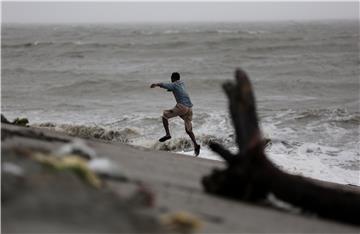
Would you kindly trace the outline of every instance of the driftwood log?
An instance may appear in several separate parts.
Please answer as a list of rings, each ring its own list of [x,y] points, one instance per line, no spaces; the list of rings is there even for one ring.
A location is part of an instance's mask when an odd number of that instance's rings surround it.
[[[298,207],[305,211],[314,213],[322,217],[336,220],[358,225],[360,225],[360,190],[356,187],[320,181],[284,172],[274,165],[267,157],[264,150],[265,143],[262,137],[258,122],[255,98],[250,81],[246,73],[239,68],[235,74],[235,83],[229,81],[222,86],[229,100],[229,108],[236,135],[236,140],[239,150],[237,154],[233,154],[221,145],[214,142],[210,144],[210,148],[221,156],[225,161],[227,166],[224,170],[216,169],[209,175],[204,177],[202,181],[206,192],[213,194],[243,201],[256,202],[265,200],[269,194],[273,194],[276,198]]]

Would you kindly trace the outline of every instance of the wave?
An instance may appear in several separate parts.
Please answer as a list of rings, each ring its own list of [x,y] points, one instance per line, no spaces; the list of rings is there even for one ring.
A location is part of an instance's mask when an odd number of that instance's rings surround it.
[[[115,142],[128,143],[134,138],[140,136],[140,134],[138,130],[134,128],[125,128],[120,130],[116,130],[105,128],[98,126],[73,125],[71,124],[57,124],[48,122],[46,123],[35,124],[31,127],[45,128],[51,130],[65,133],[71,136],[85,138],[93,138],[101,140]]]
[[[266,149],[267,153],[277,165],[289,172],[326,180],[345,183],[353,183],[358,184],[357,180],[359,168],[359,156],[358,149],[353,147],[335,145],[330,142],[326,143],[312,141],[307,138],[299,139],[296,135],[297,130],[284,135],[270,134],[271,141]],[[167,142],[161,143],[157,141],[158,134],[151,130],[150,133],[145,133],[147,129],[155,125],[161,125],[159,120],[155,123],[148,125],[144,123],[146,115],[135,115],[124,116],[120,120],[99,126],[95,125],[57,124],[51,122],[31,125],[34,127],[46,128],[55,131],[63,132],[71,136],[94,139],[93,138],[109,142],[120,142],[154,150],[168,151],[189,154],[193,151],[193,146],[189,137],[184,134],[179,137],[174,137]],[[226,126],[223,124],[217,124],[217,116],[210,115],[207,113],[200,113],[196,122],[200,125],[197,129],[196,139],[203,148],[203,153],[214,155],[208,148],[209,142],[217,142],[223,145],[230,150],[236,150],[233,135],[217,135],[220,133],[212,132],[209,128],[209,124],[220,126]],[[276,117],[285,121],[296,118],[296,121],[303,119],[320,119],[325,117],[334,120],[347,117],[343,121],[359,121],[359,113],[349,114],[346,109],[338,108],[336,109],[320,109],[300,111],[287,111],[280,113]],[[147,120],[156,121],[155,117],[148,116]],[[273,129],[278,133],[283,129],[280,128]],[[201,157],[207,157],[207,155],[201,155]],[[138,121],[131,121],[136,118]],[[120,127],[122,126],[132,126],[130,127]]]
[[[179,152],[183,151],[186,152],[192,150],[193,150],[193,144],[190,138],[188,137],[181,137],[179,138],[171,139],[163,143],[159,142],[157,142],[150,147],[151,149],[158,150],[166,151]],[[213,135],[212,135],[203,134],[196,137],[198,143],[203,146],[208,146],[211,142],[215,142],[227,145],[229,143],[229,139],[220,138]]]
[[[24,48],[37,47],[54,46],[63,47],[67,46],[88,47],[96,48],[103,47],[116,47],[114,46],[121,47],[126,47],[134,45],[134,43],[104,43],[94,42],[74,41],[58,42],[54,41],[42,42],[36,41],[34,42],[30,42],[14,44],[2,44],[2,48]]]
[[[336,39],[346,39],[357,38],[360,36],[356,33],[352,33],[354,34],[343,34],[339,35],[331,36],[331,38]]]
[[[352,46],[348,43],[340,42],[329,42],[325,43],[325,42],[321,43],[315,42],[314,43],[304,42],[300,39],[293,38],[293,40],[285,39],[285,41],[289,41],[289,43],[288,44],[284,43],[277,45],[276,44],[270,45],[266,44],[262,44],[255,46],[251,46],[246,49],[247,52],[259,52],[263,53],[268,52],[272,52],[278,50],[310,50],[332,50],[335,48],[344,49],[346,52],[349,47],[350,46]],[[299,43],[292,43],[295,41],[299,41]]]
[[[40,67],[21,67],[5,68],[1,71],[11,73],[15,72],[31,74],[35,74],[39,76],[48,76],[49,74],[53,75],[55,74],[60,76],[69,77],[74,77],[81,76],[92,77],[96,76],[100,77],[110,75],[119,75],[119,72],[116,70],[96,70],[84,69],[80,66],[76,66],[76,62],[75,64],[75,68],[61,67],[62,66],[54,67],[44,67],[46,66]],[[77,56],[76,53],[71,54],[68,56],[72,56],[80,58],[84,58],[82,54],[82,52],[79,52]]]
[[[47,46],[55,44],[55,42],[42,42],[36,41],[34,42],[29,42],[14,44],[1,44],[2,48],[25,48],[37,46]]]
[[[86,95],[86,92],[91,93],[93,92],[98,94],[101,93],[106,92],[107,94],[114,93],[131,91],[133,92],[137,90],[143,90],[148,87],[148,83],[144,83],[135,80],[131,81],[115,80],[98,79],[94,80],[84,80],[76,81],[70,84],[52,86],[46,89],[46,93],[53,94],[64,96],[62,95],[73,95],[77,94]]]
[[[216,35],[231,35],[236,36],[241,38],[234,39],[230,39],[230,41],[233,40],[241,41],[253,39],[255,35],[266,33],[265,31],[253,31],[247,30],[227,29],[195,30],[166,29],[162,31],[149,31],[143,30],[144,31],[135,30],[124,34],[114,35],[110,35],[117,38],[107,42],[89,41],[80,40],[64,41],[27,41],[19,43],[2,43],[2,48],[27,48],[54,47],[60,47],[58,48],[67,47],[90,48],[96,49],[97,48],[132,48],[135,46],[152,46],[171,47],[182,46],[190,44],[189,41],[175,41],[167,39],[165,43],[161,43],[161,38],[165,38],[170,35],[180,35],[184,34],[182,38],[187,38],[189,36],[194,36],[204,34],[202,38],[208,38],[206,37],[213,34]],[[134,42],[134,40],[119,41],[118,39],[121,35],[124,36],[130,36],[130,38],[136,38],[137,35],[142,36],[147,36],[151,35],[152,37],[157,36],[160,40],[146,40],[141,43],[139,42]],[[145,41],[151,42],[147,44]],[[222,41],[218,42],[222,44]]]
[[[85,52],[92,52],[96,49],[131,49],[135,47],[138,48],[153,48],[157,49],[166,48],[174,48],[190,46],[198,44],[191,41],[191,40],[184,37],[183,40],[164,40],[167,42],[161,42],[161,40],[146,41],[140,42],[108,42],[86,41],[45,41],[41,42],[37,41],[33,42],[27,42],[15,44],[2,44],[2,48],[25,48],[56,47],[63,48],[61,47],[81,48],[87,51],[73,51],[61,54],[59,56],[83,58]],[[247,48],[247,52],[264,52],[282,49],[302,49],[327,48],[340,47],[338,48],[348,47],[349,43],[339,42],[327,42],[329,43],[313,44],[302,44],[298,43],[277,45],[272,45],[270,46],[266,44]],[[254,33],[240,33],[240,31],[236,36],[220,38],[219,40],[207,40],[205,36],[203,37],[204,41],[200,42],[208,46],[232,44],[242,42],[252,42],[255,38]],[[291,42],[302,41],[302,37],[291,37],[283,40]],[[208,31],[205,33],[223,34],[215,30],[216,31]],[[226,34],[235,34],[230,31]]]
[[[57,94],[63,96],[63,95],[86,94],[85,91],[92,92],[99,94],[103,94],[105,92],[106,94],[122,92],[125,93],[133,93],[138,91],[143,92],[147,89],[149,84],[146,80],[130,79],[122,79],[116,80],[103,78],[81,79],[80,78],[70,83],[53,85],[47,87],[44,91],[50,94]],[[206,80],[193,80],[189,81],[189,86],[194,88],[211,90],[216,89],[222,84],[223,80],[219,79],[210,79]],[[74,73],[69,73],[65,71],[61,74],[71,74],[75,75]],[[79,72],[81,73],[76,73],[76,75],[85,75],[87,73],[83,73]],[[91,75],[94,76],[94,74]]]
[[[161,121],[160,112],[159,114],[154,116],[150,116],[147,114],[138,114],[124,115],[119,119],[115,121],[107,123],[104,124],[104,126],[111,128],[115,128],[119,126],[129,124],[133,124],[137,125],[142,126],[146,125],[147,126],[154,124],[159,124],[160,119]]]
[[[61,85],[54,87],[50,88],[50,91],[53,91],[55,89],[65,89],[81,87],[92,86],[100,85],[105,83],[107,81],[104,79],[99,79],[97,80],[86,80],[76,81],[71,84]],[[112,82],[116,82],[114,81],[109,81]]]
[[[352,113],[354,114],[349,113],[346,109],[342,108],[337,108],[333,109],[318,109],[308,110],[298,113],[295,117],[296,120],[310,120],[314,119],[321,120],[325,120],[328,122],[336,122],[343,123],[356,124],[360,124],[360,114],[358,113]]]
[[[266,150],[268,155],[274,163],[284,170],[291,173],[315,178],[326,181],[331,181],[343,184],[359,184],[358,176],[359,170],[359,163],[358,154],[351,150],[346,150],[332,146],[328,146],[316,143],[304,142],[298,142],[299,145],[292,145],[296,142],[278,141],[274,141],[270,149]],[[341,155],[346,155],[345,157]]]
[[[230,38],[222,38],[218,40],[214,40],[204,41],[203,44],[208,47],[211,48],[215,46],[232,46],[236,45],[240,43],[251,42],[255,39],[251,37],[232,37]]]
[[[89,126],[84,125],[64,124],[59,124],[51,122],[44,122],[46,123],[33,124],[32,127],[41,128],[64,133],[71,136],[89,139],[97,139],[110,142],[120,142],[157,150],[177,152],[184,151],[189,151],[193,149],[192,142],[188,136],[173,138],[163,143],[157,141],[154,143],[149,143],[144,140],[144,136],[140,133],[141,129],[134,127],[126,127],[119,130],[115,130],[115,127]],[[208,146],[212,142],[217,142],[227,146],[229,146],[233,140],[232,136],[222,138],[209,134],[199,134],[196,139],[201,146]]]
[[[62,54],[61,55],[61,56],[71,58],[83,58],[85,57],[85,53],[88,51],[69,51],[71,52],[66,52]]]
[[[29,48],[38,47],[36,48],[43,47],[70,47],[87,48],[91,49],[106,48],[117,49],[115,48],[122,49],[126,49],[131,48],[136,46],[139,47],[147,47],[151,46],[158,47],[172,47],[170,48],[189,45],[190,43],[186,41],[173,41],[162,43],[157,41],[149,43],[143,42],[145,43],[123,42],[87,42],[79,41],[57,42],[52,41],[46,42],[40,42],[36,41],[34,42],[30,42],[14,44],[2,44],[2,48]],[[83,57],[82,53],[79,55],[80,52],[72,52],[68,53],[64,53],[59,56],[68,56]],[[83,52],[85,51],[80,51]]]
[[[360,112],[355,112],[351,113],[345,108],[319,108],[317,109],[309,109],[301,110],[285,109],[279,112],[274,116],[269,116],[267,117],[270,122],[285,122],[289,121],[306,122],[323,122],[330,123],[328,122],[339,123],[345,123],[359,125],[360,123]]]
[[[221,29],[167,29],[160,31],[137,30],[131,31],[132,32],[126,34],[126,36],[137,35],[149,35],[153,36],[158,35],[170,35],[189,34],[240,34],[246,34],[250,35],[257,34],[262,34],[269,33],[268,31],[262,30],[250,30],[230,29],[223,29],[219,28]]]

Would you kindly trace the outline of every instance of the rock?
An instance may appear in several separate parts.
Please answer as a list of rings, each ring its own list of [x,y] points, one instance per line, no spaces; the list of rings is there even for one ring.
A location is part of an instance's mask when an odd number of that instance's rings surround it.
[[[10,122],[2,113],[1,115],[1,121],[2,123],[11,124],[22,126],[29,126],[27,125],[29,122],[27,118],[18,118],[20,117],[16,118],[13,122]]]
[[[11,124],[11,123],[2,113],[1,116],[1,123]]]
[[[23,126],[27,126],[27,125],[29,122],[27,118],[16,118],[13,122],[13,124]]]

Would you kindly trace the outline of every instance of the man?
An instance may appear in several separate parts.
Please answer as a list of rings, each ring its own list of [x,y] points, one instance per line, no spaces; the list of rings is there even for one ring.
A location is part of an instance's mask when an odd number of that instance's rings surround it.
[[[180,73],[174,72],[171,76],[171,83],[159,83],[151,84],[151,88],[159,87],[169,90],[167,91],[172,91],[175,97],[177,104],[173,109],[168,110],[164,110],[162,118],[163,124],[166,134],[165,136],[159,139],[160,142],[164,142],[167,140],[171,139],[171,135],[170,135],[168,119],[178,116],[184,120],[186,133],[188,134],[192,141],[194,145],[194,150],[195,156],[198,156],[200,152],[200,145],[197,144],[194,134],[192,130],[192,107],[193,105],[187,92],[186,91],[184,82],[180,80]]]

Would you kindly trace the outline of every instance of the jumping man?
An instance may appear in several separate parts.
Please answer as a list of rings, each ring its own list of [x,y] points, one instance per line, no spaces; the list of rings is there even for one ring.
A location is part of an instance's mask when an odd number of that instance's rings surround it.
[[[165,136],[159,139],[160,142],[164,142],[167,140],[171,139],[171,135],[170,135],[168,119],[178,116],[184,120],[186,133],[188,134],[192,141],[194,145],[194,152],[197,157],[200,152],[200,145],[197,144],[194,134],[192,130],[192,107],[193,105],[187,92],[186,91],[184,82],[180,80],[180,73],[174,72],[171,76],[171,83],[157,83],[151,84],[150,88],[154,88],[157,86],[168,90],[173,92],[175,98],[177,103],[173,109],[168,110],[164,110],[162,118],[163,124],[166,134]]]

